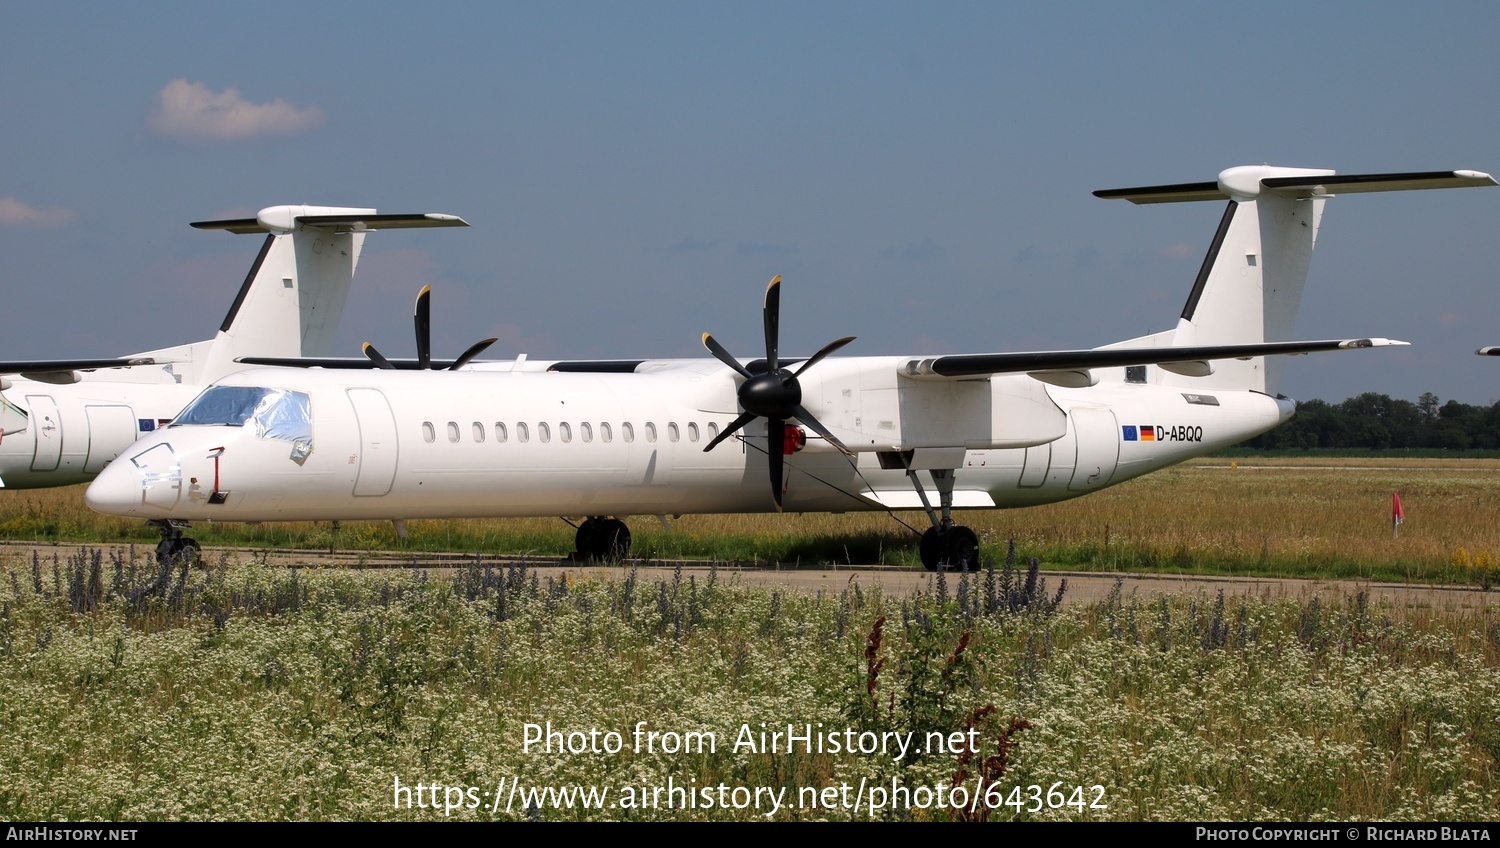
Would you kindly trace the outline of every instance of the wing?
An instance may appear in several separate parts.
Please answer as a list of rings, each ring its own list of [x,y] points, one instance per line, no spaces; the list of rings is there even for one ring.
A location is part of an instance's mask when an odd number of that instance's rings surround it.
[[[71,360],[0,361],[0,374],[18,374],[33,381],[59,384],[78,383],[79,377],[76,372],[159,364],[153,357],[138,358],[79,359]]]
[[[907,359],[900,371],[905,377],[951,379],[993,374],[1026,373],[1048,382],[1048,375],[1075,374],[1096,368],[1155,364],[1166,370],[1189,376],[1203,376],[1212,372],[1209,361],[1393,346],[1405,346],[1410,343],[1381,338],[1347,339],[1185,347],[1113,348],[1081,350],[956,355]],[[1064,385],[1077,385],[1069,379]]]

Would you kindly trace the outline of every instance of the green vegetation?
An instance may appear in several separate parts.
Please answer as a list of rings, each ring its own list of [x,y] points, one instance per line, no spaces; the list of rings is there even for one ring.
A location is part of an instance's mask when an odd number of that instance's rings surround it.
[[[1496,584],[1500,547],[1500,461],[1481,459],[1202,458],[1070,501],[1025,509],[965,512],[959,517],[978,532],[986,556],[1002,556],[1011,538],[1051,569],[1390,580],[1487,586]],[[665,530],[651,517],[632,518],[633,556],[654,559],[801,564],[885,564],[918,568],[915,531],[927,526],[921,513],[900,513],[905,525],[880,513],[683,516]],[[206,545],[348,551],[463,552],[554,558],[573,550],[573,528],[558,519],[410,521],[410,538],[399,539],[390,523],[348,522],[337,530],[325,523],[201,524],[191,533]],[[55,490],[0,492],[0,537],[21,541],[155,544],[157,535],[142,522],[94,515],[83,506],[80,487]],[[1403,499],[1407,519],[1394,538],[1390,522],[1391,496],[1398,491]]]
[[[1442,403],[1433,393],[1425,393],[1414,403],[1371,391],[1335,404],[1315,399],[1298,403],[1294,419],[1243,444],[1248,449],[1278,451],[1300,450],[1357,451],[1464,451],[1475,449],[1490,452],[1500,450],[1500,401],[1488,407],[1471,405],[1452,400]]]
[[[475,567],[453,573],[316,571],[244,565],[173,571],[92,551],[67,562],[37,560],[5,569],[0,594],[0,816],[13,820],[288,819],[877,819],[1350,820],[1494,821],[1499,815],[1500,622],[1493,609],[1457,613],[1368,605],[1362,595],[1331,602],[1113,596],[1099,605],[1063,604],[1034,571],[952,576],[918,597],[892,598],[851,583],[837,596],[746,589],[718,574],[654,576],[617,569],[576,580]],[[822,723],[821,733],[973,733],[980,749],[862,754],[733,748],[744,727],[756,733]],[[624,804],[626,795],[671,786],[785,789],[781,804],[679,809]],[[581,786],[608,791],[615,808],[591,810],[547,800],[490,807],[502,779],[523,789]],[[619,733],[621,751],[525,749],[528,723],[566,734]],[[839,805],[861,784],[907,788],[874,812]],[[939,786],[994,787],[962,811],[936,799]],[[715,746],[666,752],[667,734],[715,734]],[[652,750],[635,750],[636,723],[661,735]],[[404,796],[414,785],[458,788]]]

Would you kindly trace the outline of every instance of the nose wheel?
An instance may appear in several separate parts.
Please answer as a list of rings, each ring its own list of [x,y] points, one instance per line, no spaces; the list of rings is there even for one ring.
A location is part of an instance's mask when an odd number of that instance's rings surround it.
[[[156,548],[156,557],[159,564],[166,564],[181,560],[194,565],[201,558],[201,544],[194,539],[183,534],[183,529],[189,526],[187,522],[172,520],[157,520],[149,522],[163,535]]]
[[[629,529],[622,520],[597,516],[588,518],[578,526],[575,541],[576,556],[581,559],[599,562],[619,562],[629,555],[631,539]]]

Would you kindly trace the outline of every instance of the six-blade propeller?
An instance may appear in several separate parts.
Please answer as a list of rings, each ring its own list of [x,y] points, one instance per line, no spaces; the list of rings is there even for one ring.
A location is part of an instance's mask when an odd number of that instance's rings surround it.
[[[787,420],[794,419],[816,433],[840,451],[852,457],[852,452],[801,405],[802,392],[798,377],[822,359],[854,340],[852,336],[839,339],[826,345],[794,371],[779,367],[779,302],[780,280],[779,275],[770,281],[765,294],[763,319],[766,345],[766,372],[753,375],[707,332],[702,335],[703,344],[717,358],[744,378],[737,391],[739,402],[744,411],[703,449],[708,451],[755,419],[767,419],[768,460],[773,497],[779,511],[782,502]]]
[[[417,297],[414,312],[414,321],[418,360],[418,367],[423,370],[431,370],[431,330],[430,307],[430,286],[424,285]],[[490,337],[473,344],[456,360],[446,369],[452,371],[459,370],[498,340]],[[367,342],[362,345],[363,354],[380,368],[395,370],[397,366],[377,351],[371,343]]]

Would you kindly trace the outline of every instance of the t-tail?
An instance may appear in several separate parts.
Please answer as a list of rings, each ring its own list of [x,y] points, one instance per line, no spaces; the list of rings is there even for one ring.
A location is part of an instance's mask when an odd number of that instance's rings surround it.
[[[1469,170],[1358,175],[1338,175],[1332,170],[1289,168],[1262,165],[1235,167],[1219,173],[1217,181],[1096,191],[1096,197],[1127,200],[1139,204],[1221,200],[1229,201],[1175,329],[1113,345],[1127,348],[1261,343],[1290,341],[1326,199],[1339,195],[1366,192],[1489,186],[1498,184],[1489,174]],[[1201,388],[1252,390],[1276,395],[1285,357],[1216,361],[1207,374],[1190,362],[1175,370],[1164,365],[1159,381]]]
[[[468,226],[460,217],[438,214],[377,214],[375,209],[295,205],[263,208],[255,218],[194,222],[192,227],[241,234],[266,234],[264,243],[216,335],[212,340],[134,355],[171,364],[179,382],[205,385],[244,367],[235,362],[239,357],[308,357],[329,356],[367,232],[379,229]]]

